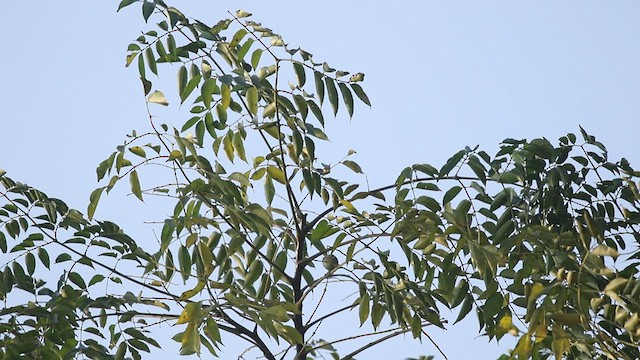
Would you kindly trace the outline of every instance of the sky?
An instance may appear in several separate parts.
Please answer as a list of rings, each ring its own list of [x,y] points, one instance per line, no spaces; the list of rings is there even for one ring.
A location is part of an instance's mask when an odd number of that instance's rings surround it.
[[[439,168],[449,156],[463,147],[478,145],[492,154],[502,139],[545,137],[553,142],[568,132],[578,133],[580,125],[606,145],[613,161],[625,156],[636,167],[640,161],[636,139],[640,131],[640,61],[640,3],[633,1],[547,1],[525,2],[499,1],[408,1],[395,3],[364,1],[332,1],[310,2],[182,1],[177,8],[210,24],[240,8],[252,12],[255,20],[281,34],[290,45],[300,46],[335,67],[367,74],[363,85],[374,106],[357,106],[354,118],[349,120],[344,113],[326,125],[332,142],[322,149],[329,158],[339,159],[351,148],[373,187],[391,183],[403,168],[414,163],[429,163]],[[0,165],[13,179],[28,183],[84,211],[91,191],[96,188],[95,167],[115,149],[132,129],[146,129],[146,112],[136,69],[124,68],[126,45],[153,25],[144,23],[138,4],[116,13],[118,1],[48,2],[6,1],[0,31],[4,34],[0,67]],[[170,210],[137,203],[123,192],[105,198],[95,216],[122,224],[129,233],[148,238],[153,229],[143,222],[161,219]],[[510,347],[508,341],[488,345],[486,338],[477,338],[477,322],[472,319],[446,333],[433,333],[449,359],[492,359]],[[372,359],[401,358],[423,354],[438,354],[428,342],[414,343],[407,338],[390,342],[388,346],[366,356]],[[164,76],[174,83],[174,75],[167,71]]]

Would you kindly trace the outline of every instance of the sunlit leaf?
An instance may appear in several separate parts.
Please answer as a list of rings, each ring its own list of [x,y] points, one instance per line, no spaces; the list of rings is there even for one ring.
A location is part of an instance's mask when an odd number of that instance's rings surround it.
[[[142,201],[143,200],[142,193],[139,181],[138,175],[136,170],[133,170],[129,175],[130,182],[131,188],[132,193],[139,199]]]
[[[250,113],[255,116],[258,112],[258,93],[257,89],[253,86],[251,86],[247,91],[246,97],[247,103],[248,108]]]
[[[235,14],[237,16],[235,17],[241,18],[250,17],[252,14],[244,10],[237,10]]]
[[[161,91],[157,90],[150,94],[148,98],[148,102],[153,103],[159,104],[164,106],[168,106],[169,104],[164,95]]]
[[[91,193],[90,198],[90,202],[88,206],[87,213],[88,219],[92,219],[96,209],[102,193],[104,191],[104,187],[101,187],[96,189]]]
[[[344,165],[353,171],[361,174],[363,173],[361,168],[356,162],[349,160],[343,160],[342,163]]]

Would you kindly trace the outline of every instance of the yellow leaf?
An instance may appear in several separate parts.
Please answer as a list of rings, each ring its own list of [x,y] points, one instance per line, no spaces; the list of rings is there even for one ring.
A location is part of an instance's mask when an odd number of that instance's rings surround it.
[[[560,327],[555,327],[554,325],[553,332],[552,351],[554,352],[556,360],[561,360],[563,355],[570,347],[570,342],[567,333],[563,331]]]
[[[182,324],[190,322],[194,322],[194,320],[198,320],[202,315],[202,311],[201,304],[197,302],[193,302],[187,304],[184,308],[181,314],[176,323],[176,324]]]
[[[340,203],[344,206],[349,210],[355,212],[356,210],[354,206],[353,206],[351,202],[350,202],[346,200],[342,199],[341,198]]]
[[[615,278],[608,283],[604,290],[604,292],[608,292],[610,291],[614,292],[619,289],[623,287],[628,281],[628,279],[622,278]]]
[[[291,344],[298,344],[302,343],[302,337],[298,331],[294,328],[290,326],[281,324],[275,321],[274,325],[278,334],[284,338]]]
[[[559,323],[564,324],[562,325],[572,326],[579,325],[581,322],[581,318],[580,314],[576,313],[557,313],[553,314],[550,314],[549,317]]]
[[[202,291],[206,285],[204,281],[199,281],[195,287],[193,289],[183,292],[180,297],[181,300],[186,300],[196,295]]]
[[[190,322],[183,334],[181,344],[180,355],[188,355],[196,353],[199,354],[201,346],[200,339],[200,335],[197,329],[197,323]]]
[[[592,255],[601,256],[607,256],[615,258],[617,258],[619,255],[618,251],[614,248],[603,245],[597,245],[591,252]]]
[[[539,296],[544,290],[544,286],[543,285],[539,283],[535,283],[532,287],[528,298],[528,302],[530,303],[536,300]]]
[[[225,84],[222,84],[221,89],[221,103],[224,110],[226,110],[229,106],[231,102],[231,98],[230,89],[229,85]]]
[[[512,316],[509,314],[505,314],[505,315],[501,317],[498,324],[496,329],[498,333],[503,334],[507,333],[508,332],[512,332],[515,328],[512,321]]]
[[[164,95],[161,91],[155,91],[148,96],[148,102],[152,103],[156,103],[164,106],[168,106],[169,104]]]
[[[249,110],[252,115],[257,115],[258,109],[258,92],[256,88],[252,86],[247,90],[246,97],[248,105]]]
[[[267,172],[271,177],[274,181],[275,180],[280,183],[284,184],[286,183],[286,179],[284,175],[284,172],[279,168],[275,166],[268,166],[267,168]]]
[[[535,343],[538,343],[542,341],[546,338],[548,331],[548,327],[544,324],[540,323],[535,327],[533,331],[534,335],[534,339]]]
[[[512,357],[518,356],[519,359],[528,359],[530,356],[532,348],[532,342],[529,334],[524,334],[520,339],[517,344],[515,348],[512,352]]]

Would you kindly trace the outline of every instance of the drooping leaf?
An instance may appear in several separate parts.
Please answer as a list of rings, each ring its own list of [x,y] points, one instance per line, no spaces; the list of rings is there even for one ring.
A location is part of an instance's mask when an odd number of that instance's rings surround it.
[[[306,81],[306,77],[305,70],[303,64],[302,64],[298,62],[293,62],[293,66],[295,74],[297,79],[298,85],[301,88],[305,85]]]
[[[93,217],[102,193],[103,192],[105,188],[101,187],[96,189],[91,193],[90,198],[90,202],[88,206],[87,213],[89,219],[92,219]]]
[[[145,52],[145,57],[147,65],[152,72],[156,75],[157,75],[157,66],[155,56],[151,47],[149,47]]]
[[[133,170],[129,175],[131,190],[134,195],[139,199],[143,201],[142,193],[139,180],[138,175],[136,170]]]
[[[334,80],[328,77],[325,77],[324,80],[327,89],[327,93],[329,101],[332,107],[335,116],[337,114],[339,108],[338,97],[337,88],[336,88]]]
[[[363,173],[361,168],[356,162],[349,160],[343,160],[342,163],[344,165],[353,171],[361,174]]]
[[[360,85],[356,84],[350,84],[357,97],[364,103],[369,106],[371,106],[370,100]]]
[[[251,86],[247,91],[246,98],[249,111],[252,115],[256,116],[258,112],[258,93],[257,89],[253,86]]]
[[[180,92],[181,104],[184,102],[197,86],[199,83],[202,77],[201,75],[194,75],[188,82],[185,88]]]
[[[142,9],[143,17],[145,21],[146,22],[151,15],[155,9],[156,4],[152,1],[148,1],[144,0],[143,3]]]
[[[339,87],[342,95],[344,104],[350,117],[352,117],[353,116],[354,106],[353,96],[352,96],[351,92],[345,83],[339,83]]]
[[[322,73],[318,71],[314,71],[315,86],[316,92],[316,96],[322,106],[324,99],[324,90],[325,92],[323,77]]]
[[[183,65],[178,69],[177,74],[178,93],[181,97],[182,99],[182,94],[183,94],[187,86],[188,80],[188,75],[186,67]]]

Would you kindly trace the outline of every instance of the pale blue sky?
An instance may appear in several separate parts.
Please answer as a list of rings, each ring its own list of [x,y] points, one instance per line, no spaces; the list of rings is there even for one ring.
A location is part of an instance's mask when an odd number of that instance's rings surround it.
[[[492,1],[472,2],[430,1],[384,2],[358,1],[339,2],[261,1],[181,1],[180,10],[213,24],[229,10],[244,9],[254,13],[254,18],[283,36],[288,43],[301,46],[336,67],[366,74],[365,86],[374,107],[359,106],[351,122],[343,114],[327,125],[332,144],[325,148],[330,158],[340,159],[349,147],[358,151],[357,161],[362,165],[372,186],[390,183],[404,166],[423,161],[438,167],[456,150],[477,144],[493,153],[502,138],[545,137],[553,141],[567,132],[577,132],[580,124],[608,147],[612,161],[625,155],[636,167],[640,161],[637,142],[640,107],[640,3],[636,1],[542,1],[530,2]],[[146,114],[136,70],[123,68],[126,45],[151,26],[143,23],[138,4],[116,14],[117,1],[53,2],[4,1],[0,31],[4,34],[0,71],[0,166],[14,179],[26,182],[68,202],[71,206],[85,210],[90,191],[95,188],[95,168],[132,129],[146,129]],[[160,219],[171,209],[153,209],[117,194],[105,199],[96,216],[124,224],[128,232],[141,237],[148,236],[152,229],[141,222]],[[434,334],[450,359],[493,359],[510,344],[486,345],[486,338],[474,339],[478,328],[472,315],[471,320],[448,334]],[[380,350],[368,353],[362,358],[385,359],[437,353],[427,342],[420,344],[401,339]],[[175,73],[168,71],[161,74],[173,87]]]

